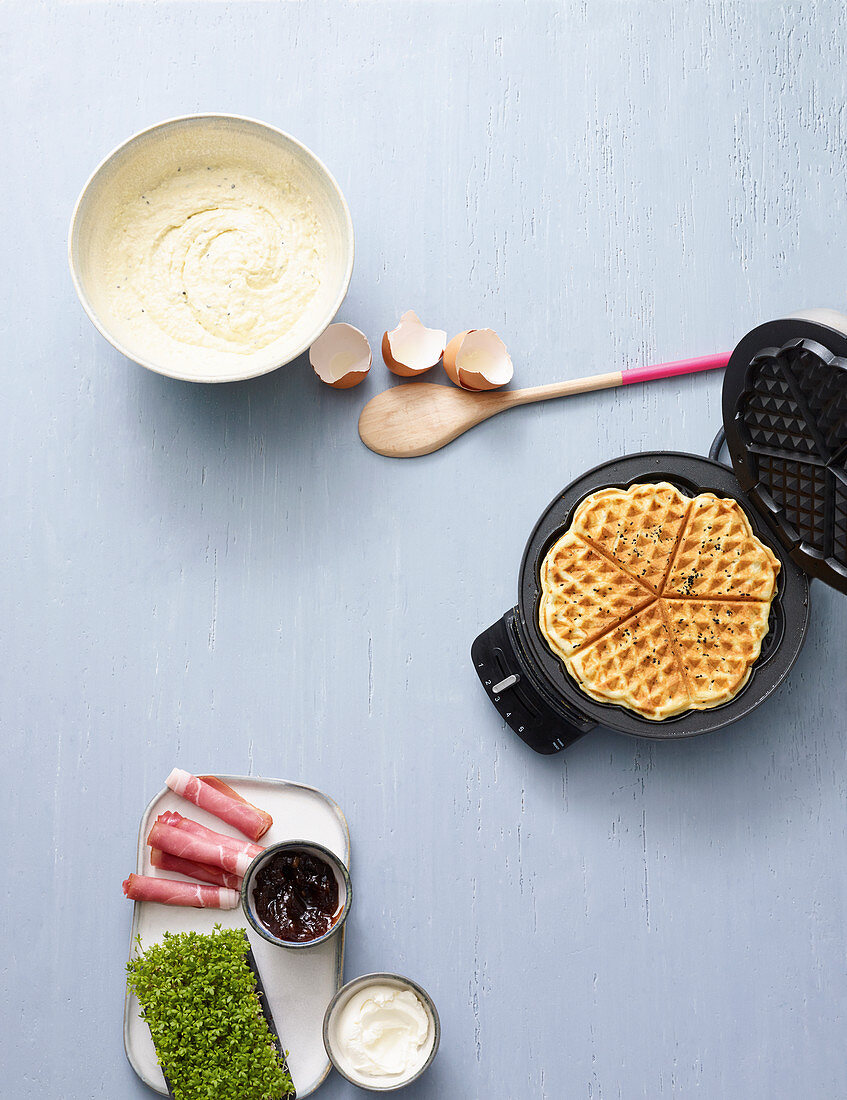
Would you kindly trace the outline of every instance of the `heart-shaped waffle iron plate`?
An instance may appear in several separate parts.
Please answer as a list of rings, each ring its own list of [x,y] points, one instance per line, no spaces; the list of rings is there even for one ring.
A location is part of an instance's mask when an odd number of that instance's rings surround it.
[[[847,593],[847,341],[841,333],[794,320],[774,322],[755,330],[739,344],[727,368],[724,389],[724,422],[734,470],[741,486],[804,571]],[[810,330],[810,336],[797,335],[804,325]],[[784,340],[789,323],[793,338]]]

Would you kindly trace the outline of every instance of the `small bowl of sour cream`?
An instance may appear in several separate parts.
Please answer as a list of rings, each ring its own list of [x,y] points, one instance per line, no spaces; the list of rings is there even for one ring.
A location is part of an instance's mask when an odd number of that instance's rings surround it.
[[[440,1042],[440,1021],[432,998],[421,986],[404,976],[388,973],[372,973],[355,979],[342,987],[326,1009],[323,1025],[324,1046],[335,1069],[350,1082],[369,1091],[393,1091],[404,1087],[420,1077],[433,1062]]]
[[[195,382],[228,382],[259,376],[288,363],[304,352],[330,324],[346,294],[352,273],[354,246],[352,224],[345,198],[331,173],[311,151],[286,133],[264,123],[234,115],[206,114],[170,119],[134,135],[105,158],[86,183],[73,212],[69,237],[69,261],[73,282],[83,308],[102,335],[122,354],[156,373]]]

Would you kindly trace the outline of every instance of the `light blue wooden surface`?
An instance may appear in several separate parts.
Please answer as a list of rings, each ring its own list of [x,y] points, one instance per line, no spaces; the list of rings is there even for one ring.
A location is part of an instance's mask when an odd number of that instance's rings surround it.
[[[295,134],[326,160],[348,196],[357,235],[357,268],[341,317],[364,329],[374,345],[405,308],[450,331],[490,323],[506,338],[522,385],[730,348],[753,325],[798,307],[846,305],[847,37],[842,5],[818,3],[387,3],[6,3],[0,3],[4,101],[2,235],[2,698],[4,882],[1,1045],[4,1097],[144,1098],[121,1050],[122,975],[131,918],[119,884],[132,865],[138,816],[171,767],[287,777],[322,787],[343,805],[352,828],[356,905],[349,924],[346,976],[386,968],[408,972],[434,993],[445,1030],[439,1059],[411,1097],[762,1100],[845,1097],[845,656],[847,601],[816,585],[807,648],[778,696],[741,724],[686,744],[656,744],[598,732],[552,760],[534,756],[498,721],[468,663],[469,642],[513,602],[521,549],[535,518],[558,489],[583,469],[626,452],[659,446],[704,453],[720,420],[720,377],[704,376],[515,410],[430,457],[399,464],[371,455],[356,440],[361,403],[389,381],[380,362],[364,387],[342,394],[320,387],[305,361],[255,383],[209,389],[169,381],[125,362],[95,332],[74,300],[64,241],[72,202],[94,163],[133,131],[175,113],[223,109],[263,118]],[[333,1077],[320,1095],[352,1098],[355,1090]]]

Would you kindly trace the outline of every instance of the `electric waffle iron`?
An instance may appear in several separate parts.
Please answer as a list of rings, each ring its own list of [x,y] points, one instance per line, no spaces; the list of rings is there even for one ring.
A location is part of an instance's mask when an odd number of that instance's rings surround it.
[[[847,317],[832,310],[814,310],[761,325],[741,340],[727,365],[723,386],[723,424],[707,457],[668,451],[644,452],[609,461],[579,476],[553,500],[531,533],[520,568],[518,604],[476,638],[470,653],[479,678],[502,718],[533,750],[550,755],[565,748],[598,725],[624,733],[658,739],[688,737],[716,730],[748,714],[777,689],[800,653],[809,622],[809,584],[814,577],[847,594]],[[768,632],[747,684],[733,699],[708,711],[690,711],[655,723],[617,705],[600,703],[584,693],[546,642],[538,624],[540,591],[539,569],[548,550],[566,530],[580,501],[600,488],[666,480],[691,497],[706,491],[739,500],[757,536],[778,556],[781,566]],[[733,468],[717,461],[725,437]]]

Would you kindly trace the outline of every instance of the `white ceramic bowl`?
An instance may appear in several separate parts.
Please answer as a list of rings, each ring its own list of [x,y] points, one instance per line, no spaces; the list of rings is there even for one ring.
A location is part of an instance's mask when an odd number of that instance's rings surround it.
[[[336,181],[318,158],[294,138],[264,123],[234,115],[204,114],[171,119],[136,134],[108,155],[86,183],[74,209],[69,233],[69,262],[75,288],[86,313],[103,336],[120,352],[150,370],[179,379],[200,382],[229,382],[262,375],[291,361],[304,352],[332,321],[346,295],[352,272],[354,249],[352,224],[346,201]],[[309,198],[325,235],[326,249],[319,289],[290,331],[264,348],[246,355],[172,343],[174,348],[149,347],[112,311],[105,285],[106,259],[113,220],[128,195],[139,195],[171,175],[177,166],[199,164],[223,153],[251,169],[284,176]]]

